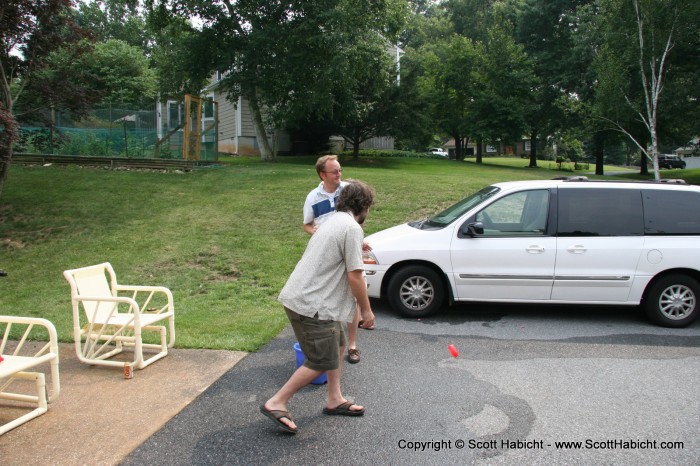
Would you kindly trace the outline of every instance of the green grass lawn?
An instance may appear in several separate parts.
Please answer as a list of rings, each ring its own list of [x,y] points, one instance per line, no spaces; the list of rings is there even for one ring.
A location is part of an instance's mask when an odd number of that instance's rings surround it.
[[[172,289],[175,298],[177,338],[176,346],[183,348],[210,348],[255,351],[275,336],[288,323],[276,296],[302,253],[309,237],[302,230],[302,204],[307,193],[320,182],[314,170],[315,157],[281,157],[277,163],[265,164],[254,158],[224,158],[221,167],[197,169],[189,173],[108,170],[62,166],[40,167],[12,166],[0,200],[0,265],[9,275],[0,279],[0,314],[45,317],[56,325],[61,341],[72,341],[72,317],[68,284],[62,276],[62,270],[110,261],[123,284],[163,285]],[[344,178],[358,178],[371,184],[377,190],[377,202],[364,226],[368,234],[398,223],[431,215],[489,183],[508,180],[548,178],[573,174],[547,168],[527,169],[525,161],[497,166],[488,158],[483,165],[433,159],[362,158],[358,161],[342,160]],[[681,173],[688,176],[700,170],[685,170]]]

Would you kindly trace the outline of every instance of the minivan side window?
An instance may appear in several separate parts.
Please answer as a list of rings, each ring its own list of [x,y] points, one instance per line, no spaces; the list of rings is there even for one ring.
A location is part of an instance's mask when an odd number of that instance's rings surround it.
[[[643,235],[642,197],[640,191],[635,189],[558,189],[558,219],[557,236],[639,236]]]
[[[481,211],[476,214],[475,221],[483,224],[485,236],[521,236],[544,235],[546,230],[547,216],[550,196],[548,189],[517,192],[499,199]]]
[[[643,195],[645,222],[645,234],[650,235],[700,235],[700,193],[665,190],[644,190]]]

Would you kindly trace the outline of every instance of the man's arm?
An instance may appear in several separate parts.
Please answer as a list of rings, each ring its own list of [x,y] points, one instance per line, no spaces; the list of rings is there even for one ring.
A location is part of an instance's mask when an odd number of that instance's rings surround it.
[[[371,308],[367,291],[367,285],[362,273],[362,269],[359,269],[348,272],[348,280],[351,291],[357,302],[360,308],[362,323],[362,328],[369,328],[374,327],[375,317]]]
[[[312,222],[313,223],[304,224],[303,227],[304,231],[308,233],[309,235],[313,235],[317,229],[319,227]]]

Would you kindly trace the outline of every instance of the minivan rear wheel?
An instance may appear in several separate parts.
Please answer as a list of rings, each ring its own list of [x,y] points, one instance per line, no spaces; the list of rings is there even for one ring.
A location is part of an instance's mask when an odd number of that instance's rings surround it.
[[[691,324],[698,317],[698,300],[700,296],[700,286],[696,280],[689,276],[681,274],[671,274],[658,279],[649,289],[644,303],[644,307],[648,317],[657,324],[667,327],[679,328]]]
[[[439,275],[433,270],[424,266],[414,265],[402,268],[393,276],[389,282],[387,290],[389,303],[394,310],[407,317],[417,318],[429,316],[439,310],[444,300],[444,285]]]

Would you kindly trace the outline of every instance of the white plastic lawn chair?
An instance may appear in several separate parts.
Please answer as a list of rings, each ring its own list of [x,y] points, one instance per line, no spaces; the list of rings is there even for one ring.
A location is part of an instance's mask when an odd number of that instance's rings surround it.
[[[76,352],[80,361],[89,364],[122,367],[126,378],[132,378],[134,369],[141,369],[166,356],[169,348],[173,346],[175,339],[174,312],[173,296],[169,289],[161,286],[138,286],[118,284],[115,272],[110,263],[106,262],[101,264],[64,271],[64,276],[70,285],[73,311],[74,333]],[[125,346],[133,349],[133,359],[128,361],[109,359],[123,351]],[[144,331],[156,333],[161,343],[143,343]],[[156,353],[144,360],[144,350],[156,350]],[[169,340],[166,345],[166,334],[169,333]],[[164,325],[167,320],[168,330]]]
[[[56,330],[53,324],[46,319],[11,316],[0,316],[0,330],[2,337],[0,344],[0,400],[9,400],[29,403],[36,406],[33,410],[10,421],[0,426],[0,435],[48,411],[48,403],[53,401],[59,396],[60,390],[59,367],[59,356]],[[42,326],[48,332],[49,342],[35,351],[36,345],[26,344],[35,326]],[[9,390],[17,379],[35,381],[36,385],[36,395],[28,394]],[[47,396],[46,376],[38,366],[49,363],[51,388]],[[12,333],[13,327],[21,332]],[[12,405],[14,409],[19,407]]]

